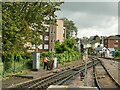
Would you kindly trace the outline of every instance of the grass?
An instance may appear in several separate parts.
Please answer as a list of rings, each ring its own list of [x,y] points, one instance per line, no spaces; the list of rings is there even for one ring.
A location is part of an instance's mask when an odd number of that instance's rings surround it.
[[[10,73],[3,77],[1,78],[4,80],[6,80],[10,78],[11,77],[18,75],[22,75],[30,73],[30,70],[22,70],[24,71],[20,71],[15,73]]]
[[[0,72],[4,71],[3,70],[3,63],[0,63]]]

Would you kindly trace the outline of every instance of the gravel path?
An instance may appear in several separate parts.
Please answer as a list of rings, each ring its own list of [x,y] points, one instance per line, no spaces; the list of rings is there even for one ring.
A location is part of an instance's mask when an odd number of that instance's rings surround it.
[[[106,59],[102,59],[102,60],[105,65],[105,66],[111,75],[112,75],[114,79],[120,83],[120,62],[115,61]]]
[[[78,75],[75,77],[74,78],[70,83],[69,86],[84,86],[85,84],[84,85],[85,82],[83,78],[82,82],[79,75]],[[87,86],[94,87],[94,83],[93,74],[93,69],[92,68],[88,70],[87,73]]]
[[[96,73],[97,79],[99,83],[99,84],[101,87],[102,88],[108,88],[106,89],[111,88],[112,89],[117,88],[116,84],[114,83],[113,82],[109,76],[107,74],[103,67],[99,64],[99,65],[96,66]]]
[[[92,87],[94,87],[94,83],[93,74],[93,68],[91,68],[87,70],[87,86]],[[80,75],[76,75],[78,76],[74,77],[74,79],[70,82],[69,86],[84,86],[85,84],[84,78],[83,80],[80,79]]]

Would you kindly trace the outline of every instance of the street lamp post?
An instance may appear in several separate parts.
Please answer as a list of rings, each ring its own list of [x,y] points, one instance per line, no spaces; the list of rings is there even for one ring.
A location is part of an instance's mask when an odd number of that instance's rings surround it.
[[[37,39],[39,35],[38,31],[36,31],[35,46],[35,52],[33,52],[33,70],[38,71],[40,68],[40,54],[38,48],[38,40]]]
[[[85,52],[85,75],[84,82],[84,86],[87,86],[87,65],[88,53],[88,49],[86,49]]]

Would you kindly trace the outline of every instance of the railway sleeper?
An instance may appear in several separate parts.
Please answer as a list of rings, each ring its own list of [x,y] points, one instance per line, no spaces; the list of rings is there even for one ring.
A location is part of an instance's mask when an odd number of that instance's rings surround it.
[[[62,74],[66,73],[71,74],[67,72],[71,72],[70,71],[66,71],[65,69],[65,71],[58,73],[60,74],[52,75],[52,76],[48,78],[46,76],[45,80],[43,80],[40,82],[38,81],[40,80],[36,81],[40,83],[38,83],[35,85],[32,86],[40,85],[38,84],[43,84],[43,81],[44,83],[47,82],[55,77],[55,76],[60,77],[60,75],[63,76]],[[59,79],[56,81],[55,82],[55,83],[66,78],[67,77],[69,77],[69,75],[65,75],[67,76],[64,76],[64,78]],[[77,67],[78,70],[76,71],[80,70],[82,66],[83,68],[84,65],[81,66]],[[92,64],[92,63],[91,61],[88,65]],[[36,83],[35,81],[34,81],[31,83],[33,84],[33,82]],[[73,71],[75,69],[74,67]],[[79,72],[75,73],[77,74]],[[72,72],[72,69],[71,70]],[[32,87],[31,86],[31,88],[32,88]]]

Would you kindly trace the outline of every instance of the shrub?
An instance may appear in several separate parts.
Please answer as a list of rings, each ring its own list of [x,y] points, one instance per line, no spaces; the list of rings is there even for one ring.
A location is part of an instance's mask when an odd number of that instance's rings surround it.
[[[120,51],[118,51],[115,53],[115,57],[120,57]]]

